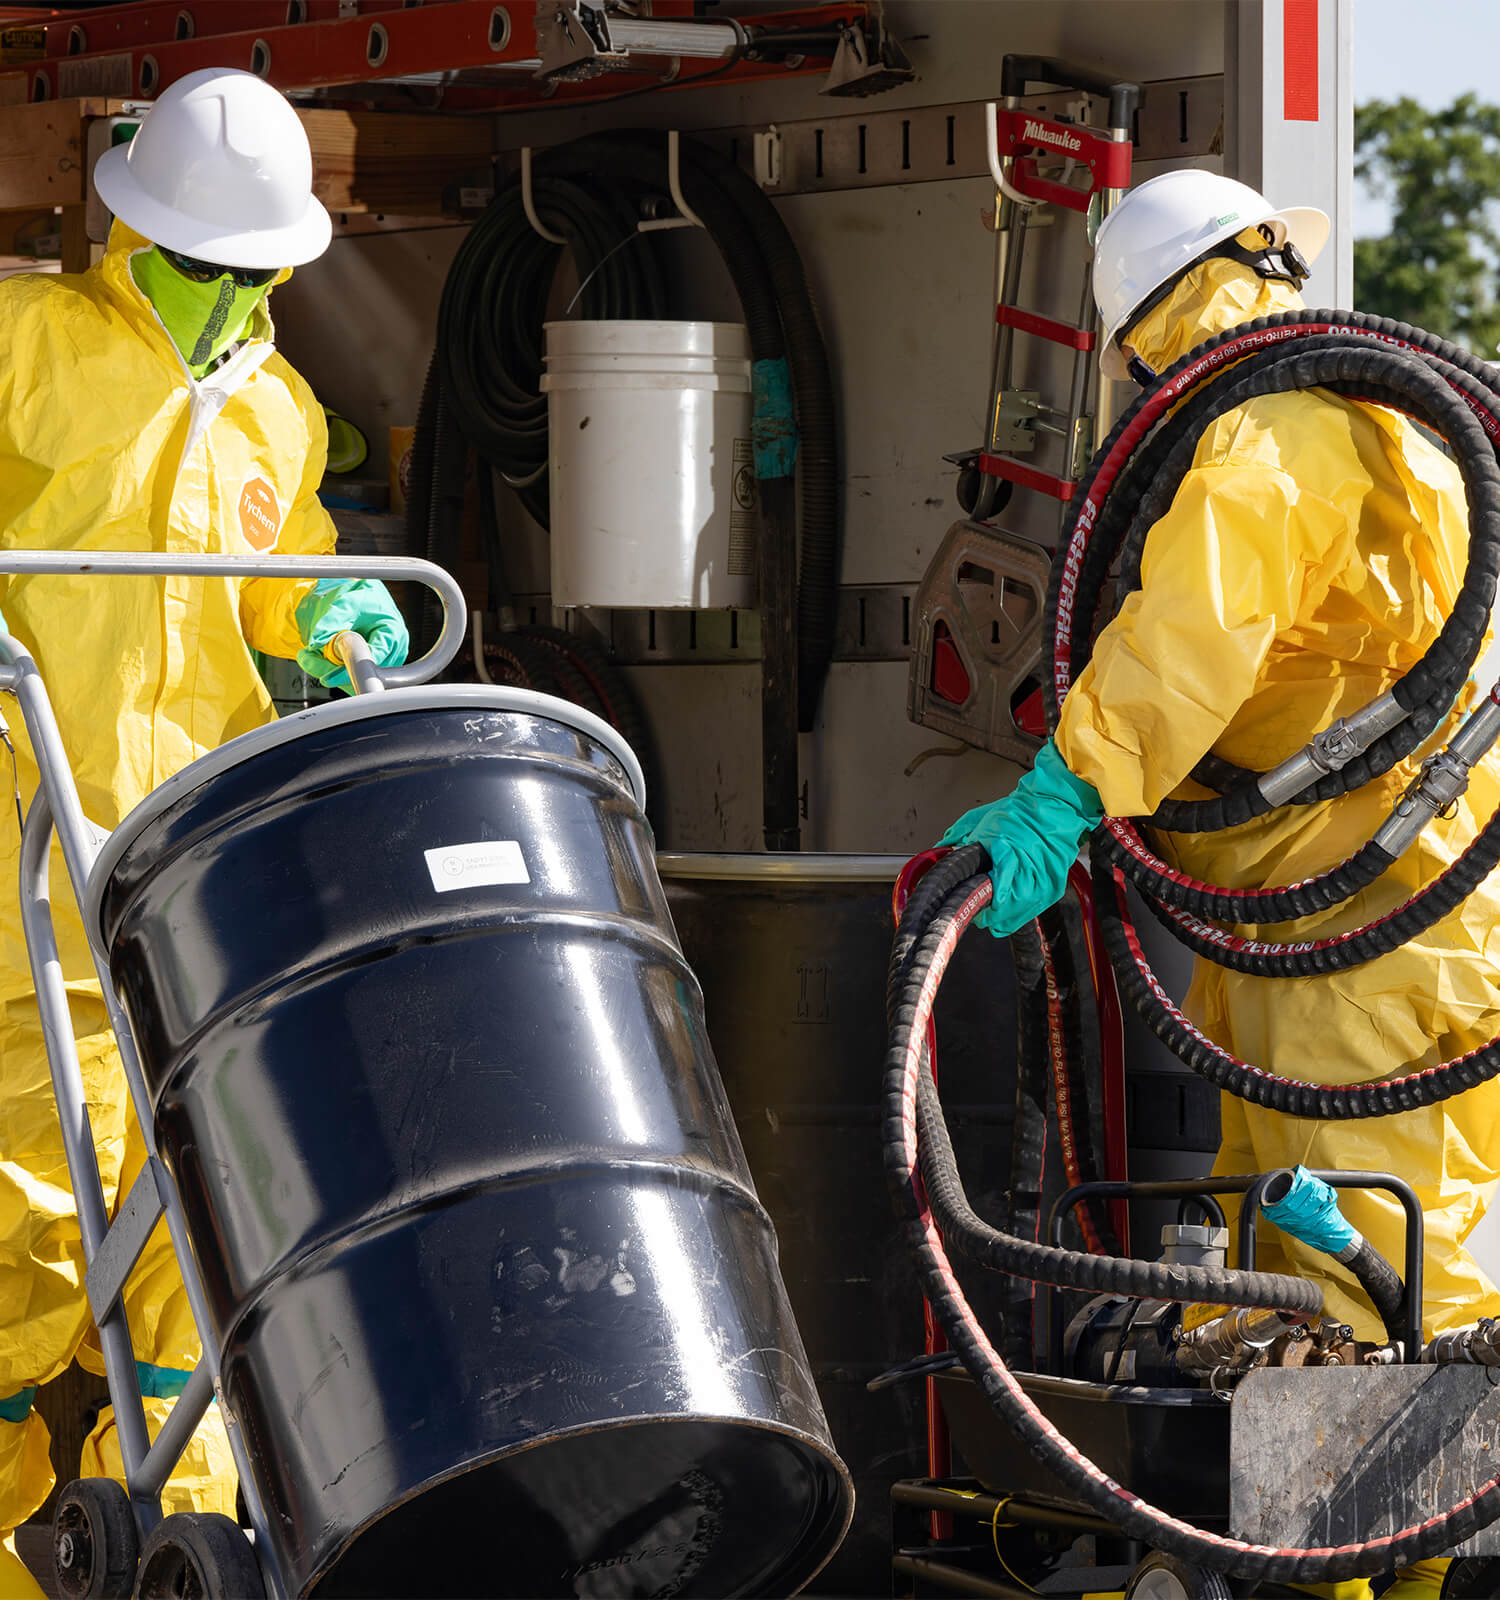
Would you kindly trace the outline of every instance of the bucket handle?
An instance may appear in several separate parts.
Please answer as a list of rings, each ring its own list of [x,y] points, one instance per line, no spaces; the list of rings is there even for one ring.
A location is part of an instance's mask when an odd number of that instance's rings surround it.
[[[435,591],[444,607],[441,631],[431,650],[414,662],[377,671],[366,653],[365,681],[360,689],[409,687],[431,681],[451,663],[463,642],[468,608],[462,590],[452,575],[432,562],[406,557],[371,557],[165,554],[115,551],[68,551],[7,550],[0,553],[0,576],[45,575],[105,575],[325,579],[378,579],[387,582],[418,582]],[[378,679],[378,686],[368,682],[371,675]],[[359,682],[351,668],[351,681]]]

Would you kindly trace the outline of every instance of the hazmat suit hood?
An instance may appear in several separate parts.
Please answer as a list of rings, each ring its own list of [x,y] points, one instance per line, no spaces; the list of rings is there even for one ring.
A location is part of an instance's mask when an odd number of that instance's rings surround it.
[[[1217,257],[1204,261],[1187,273],[1166,298],[1126,332],[1121,341],[1160,375],[1196,346],[1231,328],[1259,318],[1305,308],[1299,292],[1288,282],[1262,279],[1252,268],[1228,259]]]

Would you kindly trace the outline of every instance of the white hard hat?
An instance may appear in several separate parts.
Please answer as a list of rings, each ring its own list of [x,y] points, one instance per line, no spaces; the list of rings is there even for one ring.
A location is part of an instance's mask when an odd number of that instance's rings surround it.
[[[1197,169],[1180,169],[1155,177],[1129,192],[1101,225],[1096,240],[1093,289],[1106,334],[1100,362],[1105,377],[1125,378],[1126,364],[1116,338],[1142,316],[1149,298],[1222,242],[1255,225],[1269,224],[1277,250],[1289,241],[1308,264],[1321,252],[1331,229],[1327,215],[1317,208],[1276,208],[1257,190],[1230,178]]]
[[[176,252],[225,266],[258,269],[299,265],[320,256],[331,240],[331,219],[312,191],[312,154],[299,118],[282,94],[251,72],[207,68],[190,74],[170,85],[154,103],[131,142],[106,150],[96,164],[93,182],[110,212],[145,237]]]

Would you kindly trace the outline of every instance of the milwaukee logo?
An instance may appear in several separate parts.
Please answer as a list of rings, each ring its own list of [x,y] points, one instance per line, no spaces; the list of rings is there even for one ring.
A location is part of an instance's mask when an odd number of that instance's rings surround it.
[[[1023,138],[1029,142],[1049,145],[1067,152],[1075,153],[1081,150],[1082,144],[1079,138],[1061,129],[1042,122],[1028,119],[1025,124]]]

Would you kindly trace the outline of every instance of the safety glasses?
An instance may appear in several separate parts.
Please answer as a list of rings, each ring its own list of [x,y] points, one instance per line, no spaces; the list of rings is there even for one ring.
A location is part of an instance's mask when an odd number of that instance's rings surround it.
[[[237,287],[245,289],[256,288],[270,284],[280,272],[280,268],[260,269],[236,268],[208,262],[180,254],[165,247],[158,246],[161,254],[176,271],[189,280],[200,283],[209,283],[227,275]]]

